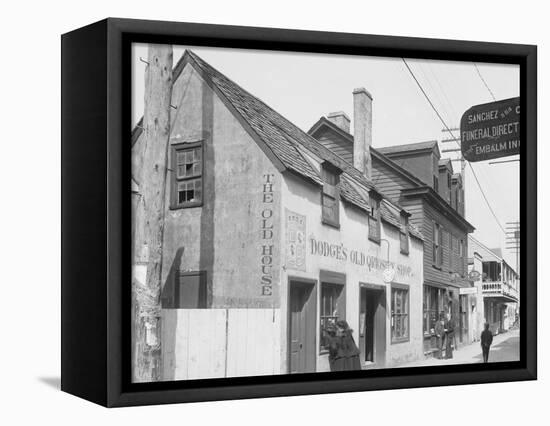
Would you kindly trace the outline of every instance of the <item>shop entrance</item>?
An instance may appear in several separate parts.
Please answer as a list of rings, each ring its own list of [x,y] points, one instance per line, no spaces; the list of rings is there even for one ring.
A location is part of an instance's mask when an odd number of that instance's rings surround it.
[[[359,345],[361,353],[362,364],[380,367],[385,364],[386,352],[386,304],[385,289],[368,286],[361,286],[360,291],[359,332]]]
[[[289,288],[288,347],[289,373],[296,373],[315,372],[315,359],[316,313],[316,289],[315,282],[289,281]]]

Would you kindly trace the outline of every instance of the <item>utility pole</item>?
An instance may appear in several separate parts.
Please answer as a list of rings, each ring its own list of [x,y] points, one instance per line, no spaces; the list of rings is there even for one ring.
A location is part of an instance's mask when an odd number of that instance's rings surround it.
[[[514,222],[508,222],[505,224],[506,230],[506,248],[516,255],[516,272],[519,277],[520,271],[520,263],[519,259],[520,255],[520,221]]]
[[[134,382],[145,382],[158,381],[162,379],[161,345],[160,332],[162,262],[166,184],[168,171],[167,162],[170,131],[170,110],[172,91],[173,50],[171,45],[149,45],[147,66],[145,73],[145,99],[143,125],[143,138],[136,153],[139,166],[136,175],[140,195],[139,204],[134,214],[135,230],[133,253],[134,268],[132,280],[133,327],[132,334],[132,378]]]

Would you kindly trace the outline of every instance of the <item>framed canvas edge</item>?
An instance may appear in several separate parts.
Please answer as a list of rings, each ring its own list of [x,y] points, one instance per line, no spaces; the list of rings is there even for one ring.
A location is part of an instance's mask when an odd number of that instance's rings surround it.
[[[136,405],[188,402],[358,391],[425,387],[526,380],[536,380],[536,282],[536,99],[537,55],[536,46],[509,44],[322,32],[136,20],[109,18],[107,22],[107,150],[106,154],[107,174],[107,246],[103,248],[108,271],[105,292],[107,310],[106,349],[106,377],[101,377],[106,387],[106,406],[114,407]],[[217,45],[278,50],[292,50],[384,56],[398,56],[406,52],[409,57],[432,59],[469,60],[484,62],[518,63],[522,68],[520,83],[523,109],[528,112],[523,134],[529,148],[522,151],[521,176],[526,184],[521,186],[522,208],[521,221],[527,225],[521,230],[525,248],[521,254],[523,268],[520,294],[527,309],[520,330],[526,341],[522,355],[525,364],[518,368],[494,369],[487,371],[447,373],[431,367],[421,367],[416,371],[396,376],[326,380],[321,373],[318,379],[300,380],[300,376],[290,383],[254,384],[195,387],[191,389],[141,390],[126,390],[122,378],[130,360],[121,343],[130,335],[124,330],[123,294],[121,284],[129,272],[129,259],[124,246],[124,229],[129,217],[129,203],[124,203],[124,197],[129,197],[129,180],[126,187],[122,184],[124,175],[128,173],[129,161],[124,158],[129,131],[125,131],[125,123],[129,122],[129,111],[124,109],[124,99],[130,89],[128,78],[122,78],[124,61],[130,59],[122,54],[126,37],[153,42],[185,40],[202,41],[205,45],[217,40]]]

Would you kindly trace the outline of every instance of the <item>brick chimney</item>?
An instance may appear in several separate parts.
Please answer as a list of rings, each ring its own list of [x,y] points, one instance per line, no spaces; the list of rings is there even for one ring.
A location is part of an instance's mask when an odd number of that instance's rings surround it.
[[[350,119],[347,115],[347,114],[342,111],[337,111],[339,112],[333,112],[328,114],[327,119],[341,129],[348,133],[350,133]]]
[[[353,115],[354,123],[353,166],[361,171],[367,178],[371,179],[371,161],[370,148],[372,144],[372,95],[364,88],[358,88],[353,91],[354,105],[354,111]]]

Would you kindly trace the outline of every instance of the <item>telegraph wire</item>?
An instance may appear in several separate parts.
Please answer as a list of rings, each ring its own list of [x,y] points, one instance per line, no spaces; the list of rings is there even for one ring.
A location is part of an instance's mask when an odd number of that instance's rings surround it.
[[[473,64],[476,70],[478,75],[485,86],[489,92],[494,102],[496,99],[492,91],[481,73],[476,63],[474,62]]]
[[[439,119],[442,123],[445,128],[449,133],[455,141],[460,148],[458,141],[449,127],[446,123],[437,109],[432,102],[410,67],[405,58],[401,58],[411,76],[416,83],[419,88],[428,102]],[[505,235],[507,233],[499,220],[490,204],[488,199],[470,162],[467,162],[483,197],[492,215],[500,228]]]

